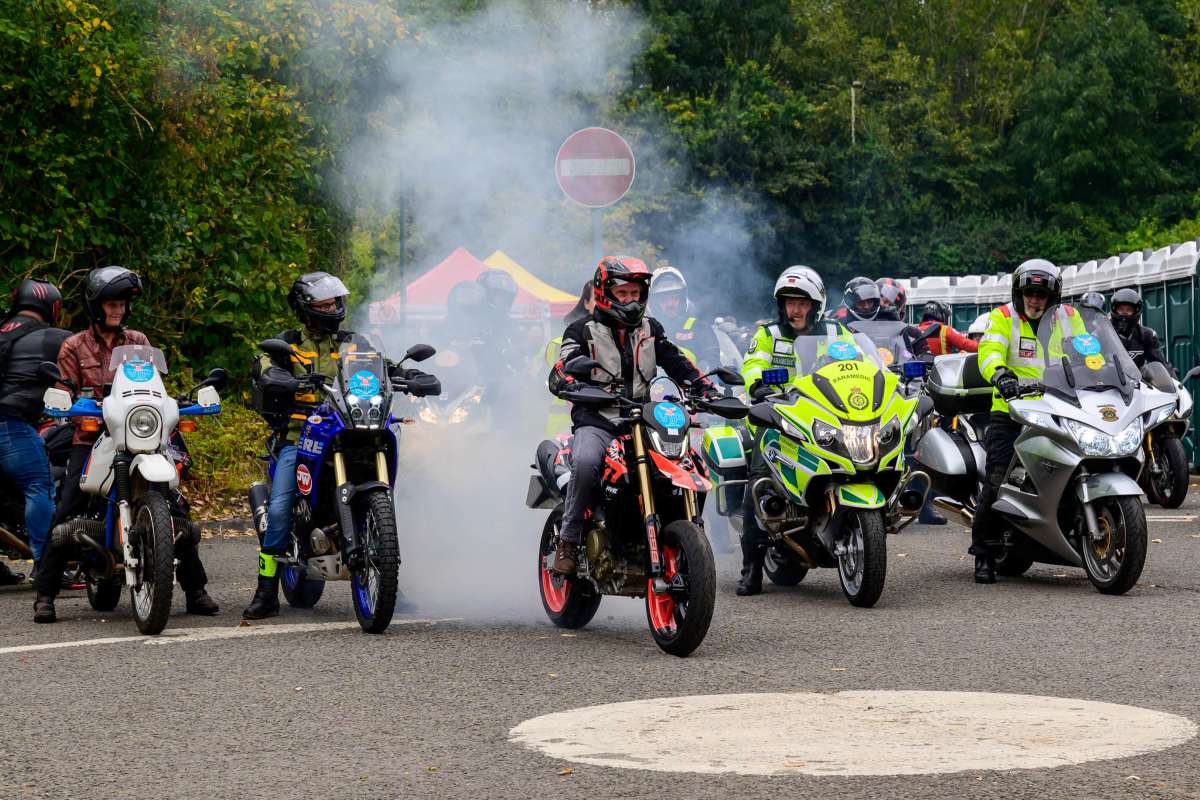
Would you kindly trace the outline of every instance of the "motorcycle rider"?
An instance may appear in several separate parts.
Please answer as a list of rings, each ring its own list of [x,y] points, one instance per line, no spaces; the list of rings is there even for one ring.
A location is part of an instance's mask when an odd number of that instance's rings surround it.
[[[996,535],[1003,530],[1002,520],[991,507],[1013,456],[1015,441],[1022,427],[1009,416],[1009,402],[1020,396],[1020,379],[1041,380],[1044,370],[1037,333],[1046,311],[1060,302],[1062,285],[1060,269],[1045,259],[1031,259],[1022,263],[1012,274],[1012,302],[995,309],[989,314],[989,328],[979,344],[979,368],[982,376],[994,385],[992,408],[984,439],[986,454],[986,473],[972,525],[972,544],[967,552],[975,556],[975,582],[987,584],[995,583],[995,556],[992,547],[997,544]]]
[[[830,319],[844,325],[857,321],[872,321],[878,318],[881,304],[881,295],[877,285],[871,279],[861,276],[850,279],[845,286],[843,292],[842,305],[829,315]]]
[[[845,333],[845,327],[834,321],[819,322],[825,303],[824,285],[818,274],[808,266],[797,265],[786,268],[775,283],[774,293],[777,309],[777,321],[760,326],[743,361],[741,372],[750,397],[758,403],[779,389],[761,382],[764,370],[772,368],[787,368],[789,384],[796,376],[796,363],[793,343],[796,337],[813,334],[819,325],[836,325],[839,334]],[[738,596],[756,595],[761,593],[763,569],[769,538],[757,520],[750,491],[746,491],[743,498],[742,567],[736,590]],[[769,469],[754,446],[749,479],[751,483],[767,474]],[[877,293],[876,286],[868,281],[871,289]]]
[[[710,323],[702,322],[692,313],[686,278],[677,268],[665,266],[652,271],[648,308],[652,317],[662,323],[667,335],[697,366],[706,371],[720,365],[720,347]]]
[[[923,306],[921,322],[916,326],[923,332],[928,331],[935,323],[940,325],[938,337],[925,340],[929,353],[935,356],[958,352],[978,352],[978,343],[962,334],[950,325],[951,309],[947,303],[937,300],[930,300]]]
[[[581,319],[569,325],[563,335],[558,357],[548,376],[548,389],[558,397],[577,381],[563,369],[576,356],[595,358],[615,378],[599,372],[592,373],[594,381],[633,401],[645,400],[660,365],[678,383],[700,382],[707,396],[718,391],[668,338],[662,324],[645,314],[651,275],[642,259],[625,256],[606,256],[600,260],[592,280],[594,307],[591,319]],[[562,528],[553,567],[559,574],[573,574],[588,512],[600,501],[602,493],[601,472],[606,451],[619,431],[614,419],[620,415],[617,407],[595,409],[573,403],[571,411],[573,433],[572,452],[572,474],[566,495]]]
[[[967,337],[978,344],[990,326],[989,319],[990,311],[979,315],[968,328]]]
[[[1154,330],[1140,323],[1142,307],[1142,299],[1139,292],[1132,288],[1121,288],[1113,294],[1111,306],[1111,321],[1117,333],[1136,366],[1140,369],[1150,363],[1162,363],[1172,376],[1178,378],[1178,372],[1167,360],[1162,353],[1158,335]]]
[[[1103,294],[1096,291],[1090,291],[1082,295],[1079,302],[1080,307],[1090,308],[1101,313],[1105,312],[1106,301]]]
[[[905,321],[907,298],[906,292],[902,285],[892,278],[884,277],[877,280],[876,285],[880,293],[880,308],[876,319],[880,321]]]
[[[9,313],[0,321],[0,470],[24,495],[25,527],[36,570],[41,560],[54,512],[53,484],[48,457],[43,441],[34,426],[43,417],[45,382],[36,374],[42,361],[56,362],[61,345],[71,333],[56,327],[61,309],[61,293],[51,282],[39,279],[25,279],[12,290]],[[18,584],[26,576],[12,571],[0,561],[0,585]]]
[[[125,327],[135,299],[142,294],[142,285],[138,274],[121,266],[108,266],[90,271],[85,283],[84,299],[90,326],[66,339],[59,352],[58,365],[62,377],[75,383],[81,393],[90,390],[95,398],[103,398],[106,386],[111,386],[114,372],[108,368],[113,350],[119,346],[136,345],[152,346],[145,334]],[[186,535],[176,542],[176,577],[185,594],[187,613],[210,616],[218,613],[219,607],[206,592],[207,577],[194,541]],[[85,431],[77,425],[61,490],[60,503],[55,518],[57,526],[86,511],[88,503],[79,483],[98,433]],[[35,622],[54,622],[56,617],[53,603],[59,589],[60,577],[70,554],[50,544],[36,580]],[[173,502],[184,502],[181,494]]]
[[[318,404],[313,384],[297,378],[294,372],[298,365],[304,376],[316,374],[331,376],[338,374],[337,359],[342,342],[353,333],[340,328],[346,317],[345,299],[350,294],[341,280],[324,271],[304,273],[294,281],[286,299],[303,328],[283,331],[278,337],[291,345],[292,355],[288,363],[279,363],[267,355],[260,356],[251,368],[255,383],[256,406],[273,432],[267,444],[276,454],[276,469],[271,485],[266,528],[261,537],[256,590],[242,617],[253,620],[274,616],[279,612],[277,558],[286,554],[293,521],[297,487],[296,472],[299,436],[307,417]],[[422,373],[414,369],[403,369],[388,362],[389,373],[394,378],[410,379]],[[440,387],[436,387],[431,394],[440,394]]]

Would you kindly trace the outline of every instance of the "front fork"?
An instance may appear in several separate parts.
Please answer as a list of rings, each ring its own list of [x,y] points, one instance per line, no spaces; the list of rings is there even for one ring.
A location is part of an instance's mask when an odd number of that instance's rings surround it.
[[[348,562],[356,557],[360,546],[354,524],[352,502],[354,487],[349,483],[343,454],[335,450],[333,457],[333,464],[338,500],[338,511],[345,547],[345,553]],[[377,481],[386,485],[390,483],[386,451],[381,449],[376,452]]]
[[[125,569],[125,581],[128,586],[135,586],[137,582],[136,572],[139,565],[128,533],[132,530],[133,523],[131,501],[131,486],[130,469],[133,459],[126,454],[119,454],[114,458],[113,465],[115,483],[116,517],[116,545],[121,548],[123,562]]]
[[[636,465],[640,483],[642,504],[650,564],[650,571],[652,578],[660,578],[663,572],[658,545],[659,518],[656,512],[652,490],[652,485],[648,454],[644,439],[643,425],[638,421],[633,424],[632,439]]]

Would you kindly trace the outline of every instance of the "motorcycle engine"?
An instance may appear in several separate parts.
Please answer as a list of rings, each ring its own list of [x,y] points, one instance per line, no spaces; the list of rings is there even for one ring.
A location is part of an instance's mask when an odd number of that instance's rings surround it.
[[[595,580],[602,581],[610,579],[613,573],[614,565],[607,533],[602,527],[594,527],[588,533],[586,543],[586,552],[592,575]]]

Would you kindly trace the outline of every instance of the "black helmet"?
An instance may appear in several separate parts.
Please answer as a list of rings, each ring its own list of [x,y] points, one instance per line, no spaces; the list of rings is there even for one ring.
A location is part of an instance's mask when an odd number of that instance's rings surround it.
[[[651,276],[649,269],[641,259],[623,256],[607,256],[602,258],[594,274],[592,282],[594,302],[594,313],[601,321],[610,326],[636,327],[641,324],[645,314]],[[612,292],[612,287],[624,283],[636,283],[640,290],[639,299],[628,303],[619,303]]]
[[[864,321],[870,321],[875,319],[880,309],[881,295],[877,285],[867,277],[857,277],[848,282],[844,288],[843,303],[853,318]],[[859,304],[865,304],[866,308],[862,309],[858,308]]]
[[[39,313],[45,321],[51,325],[57,325],[61,309],[62,296],[58,288],[47,280],[31,278],[24,280],[13,289],[11,295],[10,314],[23,310],[31,310]]]
[[[1114,293],[1111,300],[1111,319],[1114,327],[1121,336],[1128,336],[1135,331],[1139,323],[1142,309],[1142,299],[1138,291],[1132,288],[1121,288]],[[1117,305],[1132,305],[1135,311],[1130,315],[1117,314]]]
[[[481,313],[487,304],[488,300],[486,290],[476,282],[468,281],[461,281],[453,286],[450,290],[447,297],[447,306],[448,316],[457,319]]]
[[[1048,293],[1046,309],[1060,303],[1062,283],[1060,269],[1051,262],[1044,259],[1031,259],[1024,262],[1014,271],[1012,281],[1012,303],[1022,317],[1026,316],[1022,293],[1028,288],[1042,288]]]
[[[518,294],[518,287],[512,276],[506,271],[495,269],[487,269],[477,277],[476,282],[484,291],[487,305],[493,309],[507,314],[512,307]]]
[[[295,280],[288,295],[288,303],[303,324],[313,331],[328,333],[336,332],[346,317],[345,298],[350,294],[342,281],[326,272],[319,271],[304,274]],[[336,303],[336,308],[331,311],[320,311],[315,309],[315,305],[333,299]]]
[[[86,281],[84,294],[86,310],[91,321],[102,328],[106,325],[106,315],[102,306],[105,301],[121,300],[126,302],[126,308],[119,327],[123,328],[132,308],[132,300],[142,294],[142,286],[139,276],[129,269],[119,266],[107,266],[90,271]]]
[[[949,325],[952,313],[951,307],[945,302],[938,300],[930,300],[925,303],[922,314],[922,321],[927,321],[932,320]]]
[[[1088,308],[1104,313],[1106,301],[1103,294],[1096,291],[1090,291],[1082,295],[1078,304],[1084,308]]]

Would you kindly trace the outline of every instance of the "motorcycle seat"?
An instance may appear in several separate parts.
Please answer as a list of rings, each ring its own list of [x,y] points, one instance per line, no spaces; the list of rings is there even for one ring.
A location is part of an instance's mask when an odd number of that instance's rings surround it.
[[[942,416],[953,416],[986,412],[992,407],[993,387],[980,373],[977,353],[962,353],[942,356],[936,358],[926,383],[926,390],[936,409]]]

